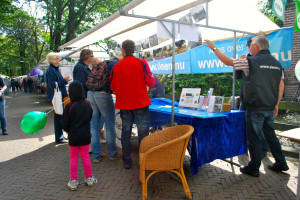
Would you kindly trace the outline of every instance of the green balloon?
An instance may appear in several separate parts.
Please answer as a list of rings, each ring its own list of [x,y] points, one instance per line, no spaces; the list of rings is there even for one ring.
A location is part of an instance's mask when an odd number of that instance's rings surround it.
[[[32,111],[23,116],[23,117],[20,124],[22,131],[28,134],[34,134],[43,129],[45,126],[47,120],[47,116],[46,113],[39,111]]]

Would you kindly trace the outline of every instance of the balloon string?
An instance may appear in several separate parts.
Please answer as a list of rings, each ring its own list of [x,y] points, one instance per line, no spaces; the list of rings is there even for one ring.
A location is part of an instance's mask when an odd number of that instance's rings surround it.
[[[47,115],[55,109],[51,109],[50,111],[45,114]],[[67,101],[71,99],[69,98],[67,99],[63,102],[61,103],[63,104]]]

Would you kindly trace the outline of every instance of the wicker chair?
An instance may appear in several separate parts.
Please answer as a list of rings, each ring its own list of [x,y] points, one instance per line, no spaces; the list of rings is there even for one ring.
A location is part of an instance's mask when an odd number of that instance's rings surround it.
[[[154,133],[144,138],[141,143],[139,153],[140,175],[140,182],[142,182],[142,190],[143,200],[147,198],[147,182],[151,176],[158,172],[165,171],[170,171],[176,174],[181,180],[186,194],[189,199],[191,199],[191,195],[185,176],[183,169],[183,163],[185,154],[190,137],[195,129],[189,125],[177,125]],[[145,178],[145,171],[148,170],[153,171]]]

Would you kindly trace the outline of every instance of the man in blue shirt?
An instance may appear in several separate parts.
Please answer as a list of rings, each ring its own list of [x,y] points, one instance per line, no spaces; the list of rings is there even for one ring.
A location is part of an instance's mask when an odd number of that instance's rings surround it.
[[[89,64],[91,64],[93,60],[94,54],[93,56],[93,51],[89,49],[83,49],[80,54],[80,59],[76,65],[75,66],[73,72],[73,79],[78,81],[81,82],[84,90],[85,98],[87,97],[87,93],[88,89],[86,86],[86,82],[89,74],[90,74],[91,70],[89,68]]]

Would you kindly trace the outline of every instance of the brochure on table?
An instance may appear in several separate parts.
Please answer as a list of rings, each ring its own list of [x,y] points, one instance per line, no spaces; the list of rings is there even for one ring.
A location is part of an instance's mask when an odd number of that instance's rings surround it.
[[[199,108],[200,104],[200,96],[201,88],[183,88],[181,94],[179,103],[179,107],[182,108],[188,108],[196,110]]]
[[[202,88],[183,88],[181,94],[179,104],[179,108],[187,108],[195,110],[210,112],[214,112],[218,113],[222,112],[223,108],[224,97],[222,96],[213,96],[213,88],[209,89],[206,96],[205,97],[200,95],[201,89]]]

